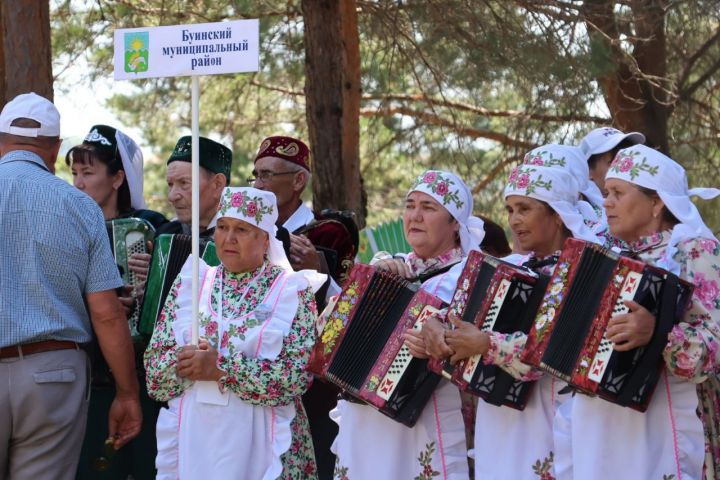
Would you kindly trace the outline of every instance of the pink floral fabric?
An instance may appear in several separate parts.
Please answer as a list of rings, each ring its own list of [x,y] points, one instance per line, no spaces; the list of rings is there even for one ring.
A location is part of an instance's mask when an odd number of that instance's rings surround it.
[[[706,466],[715,472],[715,477],[720,478],[720,439],[717,435],[720,431],[720,383],[717,376],[720,371],[720,279],[720,243],[711,239],[691,239],[679,243],[673,259],[681,266],[680,276],[695,284],[695,289],[690,306],[684,317],[683,321],[676,325],[671,332],[664,353],[665,363],[671,374],[697,384],[700,406],[706,437],[706,444],[712,463]],[[668,230],[643,238],[631,245],[631,249],[639,254],[641,259],[649,263],[655,263],[664,256],[671,234]]]
[[[220,382],[220,390],[229,390],[245,402],[264,407],[295,404],[296,414],[291,425],[292,439],[290,450],[283,455],[283,479],[316,479],[314,453],[307,418],[299,398],[307,390],[311,377],[304,369],[316,336],[314,324],[317,312],[311,288],[298,293],[299,306],[289,333],[284,339],[281,353],[273,360],[246,357],[240,352],[233,353],[232,337],[242,338],[251,329],[259,327],[263,324],[251,316],[241,325],[228,328],[222,338],[218,338],[217,322],[201,314],[200,325],[210,344],[227,346],[231,355],[218,357],[218,367],[228,373]],[[182,281],[178,277],[172,287],[157,323],[144,358],[147,372],[147,384],[149,395],[157,401],[166,401],[180,396],[192,383],[175,374],[177,347],[173,326],[178,311],[178,295]],[[222,283],[223,313],[226,318],[232,316],[238,318],[254,311],[283,270],[279,267],[265,264],[255,271],[239,274],[223,271],[214,278],[213,291],[217,291]],[[218,295],[212,295],[211,309],[218,311]],[[250,284],[255,277],[255,285]]]
[[[436,270],[461,261],[464,256],[460,247],[456,247],[436,257],[430,258],[425,260],[417,256],[414,252],[410,252],[407,257],[406,262],[413,274],[418,275]]]

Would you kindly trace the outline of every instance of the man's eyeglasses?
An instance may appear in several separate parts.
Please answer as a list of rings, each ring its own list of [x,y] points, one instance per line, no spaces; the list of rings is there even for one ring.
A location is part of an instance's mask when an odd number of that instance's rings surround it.
[[[251,177],[247,177],[246,180],[249,183],[254,183],[258,180],[260,180],[264,183],[270,182],[275,176],[279,176],[283,175],[294,174],[299,171],[275,172],[267,170],[264,170],[259,172],[253,171]]]

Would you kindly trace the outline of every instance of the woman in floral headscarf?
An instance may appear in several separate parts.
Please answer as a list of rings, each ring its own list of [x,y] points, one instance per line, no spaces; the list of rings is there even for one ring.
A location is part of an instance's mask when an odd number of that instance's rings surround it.
[[[524,156],[523,164],[527,164],[561,169],[568,172],[578,184],[579,198],[576,204],[578,211],[582,214],[586,224],[600,239],[606,248],[617,247],[622,249],[626,246],[610,234],[603,204],[604,199],[600,190],[595,182],[591,180],[589,166],[584,153],[579,147],[555,144],[549,144],[536,148]]]
[[[192,313],[191,283],[192,263],[189,259],[174,284],[159,318],[145,357],[148,391],[155,400],[168,402],[168,408],[161,411],[157,426],[158,454],[156,462],[159,479],[240,479],[255,480],[316,478],[314,456],[307,423],[300,397],[308,386],[311,376],[304,370],[314,340],[316,309],[313,294],[326,278],[313,271],[293,272],[280,242],[275,239],[277,208],[274,194],[251,188],[226,188],[221,199],[215,235],[218,255],[223,264],[212,269],[202,262],[199,274],[200,285],[199,346],[189,345]]]
[[[506,334],[494,332],[482,332],[473,325],[452,317],[455,328],[443,334],[449,350],[444,351],[434,348],[433,332],[424,331],[432,355],[441,358],[449,356],[453,363],[479,354],[485,363],[498,365],[521,381],[538,381],[524,410],[520,411],[506,406],[498,407],[479,399],[475,427],[475,479],[499,479],[528,480],[552,478],[554,453],[553,422],[556,410],[562,402],[570,400],[570,396],[558,394],[565,384],[530,368],[518,360],[528,336],[521,332]],[[542,166],[537,162],[516,167],[509,177],[505,190],[505,200],[509,223],[520,249],[531,252],[527,256],[511,255],[508,260],[547,275],[552,272],[564,243],[571,236],[595,243],[600,241],[586,225],[577,205],[578,197],[578,186],[572,175],[562,169]],[[547,146],[537,149],[536,156],[548,162],[557,153]]]
[[[618,152],[607,174],[605,186],[608,192],[605,204],[611,233],[628,243],[640,260],[666,269],[695,284],[691,305],[670,333],[663,355],[665,366],[647,411],[642,413],[595,398],[577,394],[573,403],[571,419],[572,426],[571,473],[568,478],[597,479],[611,478],[617,480],[642,478],[673,479],[703,479],[703,463],[707,457],[709,478],[718,478],[719,444],[718,395],[720,385],[717,375],[720,368],[720,301],[717,294],[720,281],[720,244],[705,224],[689,196],[694,194],[708,200],[720,194],[720,190],[699,188],[688,190],[685,170],[670,158],[646,146],[637,145]],[[626,350],[647,344],[654,330],[655,318],[640,305],[629,303],[630,313],[613,317],[606,332],[617,350]]]
[[[413,428],[409,428],[385,416],[369,406],[342,400],[330,415],[339,423],[339,432],[333,447],[337,457],[335,479],[369,480],[429,479],[462,480],[469,478],[465,431],[461,410],[461,401],[457,388],[444,381],[435,391]],[[472,216],[473,202],[471,192],[462,180],[452,173],[430,170],[419,176],[406,196],[403,223],[405,236],[413,251],[405,258],[384,258],[373,263],[377,269],[394,272],[404,277],[422,281],[422,288],[449,303],[456,286],[457,276],[449,273],[449,268],[458,262],[472,249],[478,249],[484,235],[481,220]],[[428,358],[422,336],[410,334],[406,341],[413,355]]]

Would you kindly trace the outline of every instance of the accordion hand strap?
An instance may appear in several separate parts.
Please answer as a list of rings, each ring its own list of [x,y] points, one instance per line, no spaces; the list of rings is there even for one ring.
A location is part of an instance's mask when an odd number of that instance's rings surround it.
[[[650,342],[645,348],[636,367],[626,380],[617,398],[617,404],[627,406],[631,403],[633,398],[646,383],[649,376],[657,375],[656,365],[667,343],[668,334],[673,328],[675,317],[679,281],[676,275],[668,272],[662,290],[656,327]]]
[[[421,283],[421,284],[430,279],[434,277],[442,274],[447,272],[459,262],[454,262],[444,266],[438,269],[431,270],[418,275],[415,280]]]

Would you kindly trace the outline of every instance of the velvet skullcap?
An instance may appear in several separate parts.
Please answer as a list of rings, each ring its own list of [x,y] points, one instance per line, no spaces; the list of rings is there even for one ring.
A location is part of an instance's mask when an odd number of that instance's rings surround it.
[[[308,146],[300,140],[287,136],[272,136],[264,139],[259,148],[254,162],[266,157],[278,158],[292,163],[310,172],[310,167],[309,156],[310,152]]]
[[[205,137],[199,137],[199,165],[211,172],[223,174],[226,178],[229,185],[231,177],[232,153],[230,149],[219,143]],[[177,161],[192,162],[192,136],[183,136],[178,141],[174,149],[167,162],[167,164]]]

